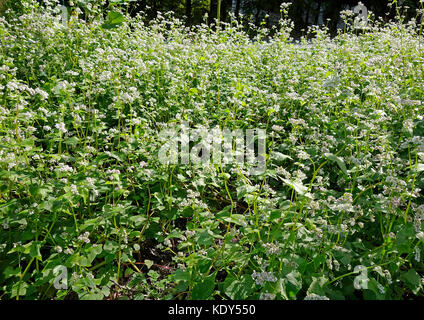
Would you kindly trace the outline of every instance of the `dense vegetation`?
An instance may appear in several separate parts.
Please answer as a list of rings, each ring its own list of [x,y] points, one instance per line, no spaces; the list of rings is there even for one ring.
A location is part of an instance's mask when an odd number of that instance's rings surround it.
[[[424,266],[422,262],[424,206],[424,122],[423,118],[424,58],[422,20],[383,22],[369,20],[366,28],[352,29],[352,12],[342,12],[346,28],[332,39],[327,28],[312,28],[299,44],[293,44],[290,35],[293,25],[287,18],[287,6],[282,6],[280,24],[270,37],[268,28],[257,29],[253,40],[237,21],[214,27],[204,24],[188,29],[182,21],[165,12],[147,24],[142,14],[132,17],[112,10],[106,16],[95,8],[81,20],[76,9],[65,26],[60,20],[60,12],[26,0],[19,13],[9,12],[0,21],[0,299],[117,299],[405,299],[423,297]],[[267,133],[266,170],[262,175],[251,175],[236,163],[203,165],[189,164],[164,164],[158,160],[158,152],[165,142],[159,134],[166,124],[179,124],[187,120],[192,128],[265,129]],[[68,273],[66,287],[58,290],[54,285],[61,265]]]
[[[173,11],[174,17],[184,20],[186,25],[193,25],[203,23],[206,15],[207,24],[211,25],[218,14],[218,7],[221,21],[229,22],[233,14],[246,28],[250,22],[258,26],[265,24],[268,27],[277,24],[280,13],[280,6],[285,0],[165,0],[54,0],[59,3],[68,6],[78,7],[84,12],[90,12],[93,4],[100,4],[104,11],[108,6],[118,4],[133,17],[138,13],[143,12],[144,20],[148,21],[156,17],[158,12],[163,12]],[[292,0],[287,15],[295,24],[291,34],[296,37],[304,34],[308,26],[317,25],[324,25],[328,27],[331,34],[335,33],[342,22],[339,12],[345,9],[352,9],[358,4],[358,0]],[[408,18],[416,16],[417,10],[421,8],[420,0],[363,0],[362,3],[378,18],[382,18],[387,21],[399,14],[398,9],[402,5],[401,14]],[[22,1],[6,0],[0,0],[0,13],[7,7],[22,8]],[[37,0],[39,4],[47,1]]]

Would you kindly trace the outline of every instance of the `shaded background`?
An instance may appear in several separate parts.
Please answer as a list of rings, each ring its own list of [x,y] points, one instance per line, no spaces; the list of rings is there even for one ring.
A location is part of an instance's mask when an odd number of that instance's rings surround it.
[[[338,28],[343,28],[343,22],[340,17],[340,11],[348,9],[352,10],[358,3],[356,0],[251,0],[221,0],[220,9],[220,21],[229,22],[231,13],[238,17],[239,21],[247,25],[249,22],[258,25],[265,20],[265,25],[269,27],[277,24],[281,16],[280,7],[283,2],[291,2],[289,17],[296,24],[292,36],[299,37],[304,34],[308,26],[317,25],[326,25],[329,29],[331,34],[336,34]],[[144,12],[146,20],[155,18],[158,12],[164,13],[172,10],[176,17],[184,20],[187,25],[196,25],[205,21],[205,14],[209,15],[205,22],[212,25],[217,17],[218,0],[107,0],[105,8],[111,3],[124,3],[123,7],[133,16],[140,12]],[[394,5],[390,8],[387,4],[396,2],[392,0],[362,0],[363,4],[378,17],[382,17],[386,21],[395,17],[397,13]],[[397,3],[410,8],[401,12],[409,19],[417,15],[417,9],[422,8],[419,0],[398,0]],[[0,13],[7,7],[17,7],[23,1],[9,0],[0,0]],[[72,0],[82,8],[86,4],[95,2],[100,0]],[[67,6],[70,0],[59,0]]]
[[[352,9],[358,4],[358,0],[294,0],[290,1],[272,0],[221,0],[221,7],[220,20],[229,22],[231,12],[236,16],[243,14],[243,20],[252,22],[258,25],[268,14],[269,16],[266,20],[268,26],[277,24],[280,17],[280,5],[284,2],[291,2],[289,13],[289,17],[295,22],[295,28],[294,33],[298,35],[302,34],[302,30],[312,25],[327,25],[332,33],[335,33],[338,26],[340,28],[343,24],[340,18],[340,11],[347,9]],[[218,0],[139,0],[133,2],[130,6],[130,11],[134,14],[140,11],[146,12],[149,18],[154,18],[158,11],[164,12],[169,11],[173,11],[177,17],[185,19],[188,25],[198,24],[203,22],[203,18],[206,13],[208,14],[208,23],[213,23],[217,15]],[[395,6],[390,9],[387,4],[394,1],[380,0],[363,0],[362,3],[377,16],[388,20],[395,17],[396,13]],[[414,17],[417,13],[416,9],[420,8],[419,0],[398,0],[398,3],[402,3],[410,8],[404,12],[407,18]]]

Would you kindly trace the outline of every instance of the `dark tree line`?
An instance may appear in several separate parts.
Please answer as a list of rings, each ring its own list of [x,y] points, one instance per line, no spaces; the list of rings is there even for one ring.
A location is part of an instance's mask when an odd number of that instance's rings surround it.
[[[188,25],[197,24],[203,22],[204,15],[208,13],[208,18],[207,22],[210,24],[214,22],[218,15],[217,9],[220,5],[220,12],[219,16],[221,21],[229,21],[231,12],[237,18],[241,13],[245,20],[258,24],[262,21],[266,15],[269,15],[268,24],[271,25],[276,23],[280,16],[280,5],[284,2],[292,2],[289,12],[289,16],[295,23],[295,31],[299,33],[304,29],[311,25],[325,24],[334,32],[340,24],[340,11],[347,9],[351,9],[358,4],[358,0],[254,0],[141,0],[137,0],[130,5],[132,12],[135,13],[141,10],[145,12],[148,18],[152,18],[156,16],[157,11],[165,12],[168,11],[173,11],[176,17],[184,19]],[[363,4],[378,17],[386,19],[392,18],[397,14],[394,5],[391,10],[387,4],[394,1],[382,0],[362,0]],[[397,2],[409,7],[406,15],[410,18],[416,14],[416,9],[420,8],[419,0],[398,0]]]
[[[206,23],[213,24],[219,15],[220,21],[230,21],[231,14],[242,22],[261,23],[267,15],[269,17],[265,20],[268,26],[278,23],[280,16],[280,7],[283,2],[291,2],[289,16],[295,23],[294,35],[299,35],[311,25],[327,25],[333,34],[340,25],[340,10],[351,9],[358,4],[358,0],[121,0],[122,3],[128,2],[124,7],[133,15],[143,11],[147,20],[155,18],[158,12],[173,12],[175,17],[183,19],[187,25],[195,25],[204,22],[206,13],[208,17]],[[395,1],[392,0],[362,0],[363,4],[378,17],[389,19],[394,17],[397,13],[394,6],[390,9],[387,4]],[[422,7],[419,0],[396,0],[409,8],[406,12],[407,19],[415,16],[418,8]],[[9,0],[0,0],[2,6],[7,1],[11,4],[17,4],[21,1]],[[70,0],[59,0],[67,5]],[[91,0],[80,0],[81,3],[93,1]],[[107,6],[113,1],[105,1]]]

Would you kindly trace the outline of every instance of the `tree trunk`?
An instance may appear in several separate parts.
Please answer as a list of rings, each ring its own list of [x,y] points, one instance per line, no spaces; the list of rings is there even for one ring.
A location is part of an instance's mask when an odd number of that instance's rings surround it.
[[[239,13],[240,15],[240,10],[241,0],[236,0],[235,12],[235,16],[238,20]]]
[[[211,24],[215,21],[214,20],[217,16],[217,8],[218,0],[210,0],[210,7],[209,12],[208,23]]]
[[[259,22],[259,17],[261,9],[257,4],[255,7],[256,11],[254,21],[255,24],[258,24]]]
[[[185,7],[186,11],[185,14],[187,18],[186,22],[187,26],[190,26],[191,24],[192,8],[192,0],[186,0],[186,9]]]
[[[228,13],[231,10],[227,9],[232,7],[232,0],[221,0],[222,5],[221,6],[221,21],[227,21]]]
[[[324,20],[324,24],[327,24],[326,19],[330,19],[330,23],[328,25],[329,30],[331,35],[335,35],[337,32],[337,24],[340,18],[339,14],[342,8],[342,4],[343,3],[338,0],[330,0],[325,3],[326,5],[324,12],[323,18]]]
[[[321,10],[321,4],[322,0],[318,0],[317,3],[318,1],[317,6],[318,4],[317,11],[315,17],[315,19],[314,24],[317,25],[318,25],[319,18]]]
[[[310,7],[310,3],[308,2],[307,1],[306,15],[305,13],[304,29],[306,30],[308,26],[309,22]]]

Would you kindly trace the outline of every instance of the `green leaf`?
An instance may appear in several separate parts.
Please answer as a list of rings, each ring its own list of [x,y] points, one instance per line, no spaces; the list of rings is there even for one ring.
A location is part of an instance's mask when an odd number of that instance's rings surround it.
[[[215,280],[216,272],[213,273],[213,274],[207,277],[202,281],[197,283],[194,287],[192,291],[192,299],[195,300],[204,300],[209,298],[213,292],[215,287]]]
[[[367,282],[367,287],[364,291],[363,293],[364,295],[364,299],[369,300],[384,300],[385,298],[385,293],[381,291],[380,292],[379,285],[380,285],[374,278],[370,278]]]
[[[307,295],[309,295],[313,293],[321,296],[325,296],[325,292],[324,287],[328,280],[326,277],[322,276],[320,277],[312,277],[313,280],[307,291]]]
[[[14,268],[11,266],[7,266],[3,273],[5,279],[12,277],[17,276],[21,273],[20,272],[19,268]]]
[[[27,287],[28,289],[28,284],[24,282],[18,282],[14,284],[11,291],[11,298],[18,296],[25,296],[26,292]]]
[[[117,252],[118,248],[118,243],[114,241],[106,241],[106,243],[104,245],[104,249],[106,252],[115,253]]]
[[[34,241],[31,243],[30,252],[31,253],[29,253],[32,258],[36,258],[36,259],[41,261],[42,259],[42,257],[40,251],[42,244],[40,241]]]
[[[225,217],[222,219],[226,222],[233,223],[237,225],[245,226],[246,225],[245,216],[244,216],[240,214],[233,214],[229,217]]]
[[[302,280],[300,272],[299,272],[295,270],[286,275],[286,279],[284,279],[286,289],[286,293],[289,299],[294,299],[296,298],[296,294],[301,290],[302,286]]]
[[[145,216],[141,215],[137,215],[135,216],[131,216],[129,219],[130,221],[134,223],[135,226],[137,227],[143,224],[148,219]]]
[[[400,253],[408,253],[410,249],[410,244],[415,238],[415,233],[416,235],[415,229],[412,223],[408,223],[401,226],[400,231],[396,232],[396,236],[394,244],[394,248]]]
[[[80,141],[79,141],[78,137],[75,136],[64,140],[63,139],[63,143],[64,143],[68,145],[74,146],[78,145]]]
[[[144,262],[148,269],[149,269],[153,266],[154,262],[150,260],[146,260],[148,259],[144,260]]]
[[[196,95],[198,93],[198,89],[194,88],[190,88],[189,93],[190,96]]]
[[[83,256],[78,253],[76,253],[72,255],[67,259],[67,264],[71,265],[72,266],[77,266],[86,267],[91,266],[91,262],[87,257]]]
[[[100,245],[96,245],[98,246],[92,246],[84,250],[87,257],[87,259],[86,263],[90,265],[97,256],[98,255],[102,252],[102,246]]]
[[[185,270],[178,269],[173,273],[173,277],[177,282],[180,281],[189,281],[191,277],[190,274],[190,272]]]
[[[342,158],[338,157],[335,155],[331,153],[325,153],[324,156],[328,158],[330,160],[334,162],[336,162],[339,167],[343,172],[346,176],[348,175],[346,166]]]
[[[257,189],[255,186],[245,185],[243,185],[237,188],[237,194],[238,200],[244,199],[243,198],[246,194],[250,194],[258,190]]]
[[[143,294],[135,294],[134,296],[134,300],[143,300],[145,299],[145,295]]]
[[[276,162],[282,162],[288,159],[291,160],[293,160],[290,156],[283,154],[279,152],[273,152],[272,157]]]
[[[269,221],[270,221],[274,220],[279,219],[281,218],[283,213],[282,210],[272,210],[270,214]]]
[[[151,279],[155,281],[158,280],[159,276],[160,277],[159,273],[153,270],[149,270],[148,275]]]
[[[78,297],[82,300],[102,300],[104,296],[103,297],[103,293],[99,292],[97,293],[89,293],[85,295]]]
[[[416,269],[411,269],[401,274],[400,279],[411,289],[414,294],[417,294],[419,290],[420,290],[422,285],[421,282],[421,278],[419,274],[414,270]]]
[[[243,275],[240,279],[238,279],[232,276],[228,276],[224,282],[224,293],[233,300],[245,300],[251,294],[253,290],[254,284],[252,277],[247,275]]]
[[[211,235],[211,231],[207,230],[206,230],[201,233],[200,234],[197,241],[199,245],[209,246],[212,244],[213,240],[213,236]]]
[[[124,22],[125,20],[124,16],[120,13],[115,11],[112,11],[108,13],[108,22],[113,23],[111,24],[116,24]]]
[[[307,187],[302,184],[302,182],[297,181],[293,181],[282,178],[281,178],[288,186],[292,187],[295,191],[301,195],[304,195],[308,189]]]
[[[280,278],[277,281],[273,282],[266,282],[262,290],[260,291],[271,293],[281,297],[284,300],[288,300],[288,298],[286,294],[284,279]]]
[[[207,257],[203,257],[199,259],[197,263],[198,268],[198,272],[202,274],[204,274],[208,273],[212,264],[213,260]]]
[[[125,17],[120,13],[115,11],[112,11],[108,13],[108,18],[107,20],[102,26],[103,29],[110,29],[115,28],[123,22],[125,21]]]

